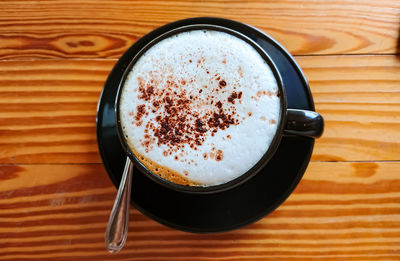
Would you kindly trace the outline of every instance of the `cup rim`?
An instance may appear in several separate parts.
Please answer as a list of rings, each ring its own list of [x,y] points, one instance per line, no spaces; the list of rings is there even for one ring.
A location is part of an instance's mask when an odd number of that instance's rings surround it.
[[[182,26],[177,26],[152,39],[138,51],[125,69],[118,85],[114,111],[116,120],[116,127],[119,140],[122,147],[126,154],[138,169],[153,181],[167,188],[180,192],[199,194],[210,194],[232,189],[238,186],[257,174],[269,161],[275,153],[281,141],[286,120],[287,108],[287,99],[285,90],[281,76],[275,64],[266,52],[254,41],[245,35],[229,27],[213,24],[201,24],[196,23]],[[150,171],[136,156],[131,150],[123,132],[120,119],[119,106],[122,89],[131,70],[138,60],[146,51],[159,42],[173,35],[192,30],[204,30],[219,31],[228,33],[241,39],[249,44],[261,55],[264,60],[270,67],[273,73],[277,83],[280,95],[280,115],[279,124],[274,136],[267,150],[258,162],[246,172],[231,181],[222,184],[207,186],[191,186],[178,184],[164,179]]]

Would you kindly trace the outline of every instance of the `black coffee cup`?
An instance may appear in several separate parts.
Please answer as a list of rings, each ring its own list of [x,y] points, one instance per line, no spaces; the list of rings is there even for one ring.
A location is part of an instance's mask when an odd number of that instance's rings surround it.
[[[153,39],[137,53],[125,70],[119,84],[115,108],[115,116],[117,120],[117,131],[120,142],[126,154],[139,170],[153,181],[169,189],[187,193],[214,193],[219,192],[233,188],[245,182],[256,174],[265,166],[275,153],[283,136],[288,135],[297,135],[312,138],[316,138],[321,136],[324,128],[324,122],[321,115],[313,111],[293,109],[287,108],[287,99],[281,76],[273,62],[265,51],[255,42],[246,36],[230,28],[218,25],[206,24],[195,24],[172,28],[163,34]],[[249,170],[235,179],[223,184],[210,186],[187,186],[178,184],[168,181],[153,173],[148,168],[147,169],[130,149],[121,126],[119,108],[121,92],[127,77],[132,68],[141,56],[151,47],[162,40],[182,32],[192,31],[190,30],[210,30],[228,33],[243,40],[252,46],[263,58],[270,67],[276,79],[279,91],[281,111],[278,128],[272,141],[268,149],[261,159]]]

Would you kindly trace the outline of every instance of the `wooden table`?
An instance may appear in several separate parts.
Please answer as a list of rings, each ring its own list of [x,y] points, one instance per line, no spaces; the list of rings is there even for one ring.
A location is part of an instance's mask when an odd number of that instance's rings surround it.
[[[250,2],[241,0],[225,1],[107,1],[77,0],[11,1],[1,0],[0,6],[0,260],[215,260],[228,261],[253,260],[400,260],[400,60],[399,55],[400,1],[396,0],[341,0],[325,1],[307,0]],[[257,223],[235,231],[213,235],[199,235],[176,231],[159,224],[132,209],[127,246],[120,254],[112,255],[105,250],[104,241],[105,228],[116,192],[104,169],[98,152],[95,131],[96,105],[106,77],[121,54],[139,38],[157,27],[175,20],[197,16],[213,16],[234,19],[256,26],[279,41],[293,54],[308,78],[316,104],[316,109],[326,118],[326,129],[323,137],[317,141],[311,163],[297,189],[281,207]]]

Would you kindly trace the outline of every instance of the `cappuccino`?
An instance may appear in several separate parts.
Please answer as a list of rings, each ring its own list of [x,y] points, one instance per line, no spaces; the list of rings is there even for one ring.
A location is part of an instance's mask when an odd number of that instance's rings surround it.
[[[210,186],[226,183],[244,174],[260,160],[268,149],[277,131],[281,113],[278,84],[270,66],[250,44],[240,38],[224,32],[209,30],[194,30],[176,34],[157,43],[151,47],[138,59],[129,73],[121,91],[119,111],[122,129],[130,149],[145,167],[166,180],[179,184],[193,186]]]

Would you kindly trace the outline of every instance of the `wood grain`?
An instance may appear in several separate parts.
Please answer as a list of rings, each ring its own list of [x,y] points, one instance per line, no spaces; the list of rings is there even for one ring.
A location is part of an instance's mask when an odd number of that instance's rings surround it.
[[[197,1],[87,0],[2,0],[0,6],[0,260],[46,260],[54,261],[73,260],[121,260],[268,261],[291,260],[295,261],[400,260],[400,58],[400,1],[394,0],[334,0],[330,1],[308,0],[258,1],[226,0]],[[157,27],[176,20],[201,16],[209,16],[229,18],[255,26],[275,38],[295,56],[310,83],[317,109],[324,117],[326,125],[323,137],[317,141],[311,162],[302,181],[285,203],[267,217],[242,229],[221,234],[203,235],[184,233],[163,226],[132,209],[128,243],[121,253],[113,256],[106,251],[104,243],[105,228],[116,192],[101,163],[96,141],[96,106],[106,78],[117,59],[139,38]]]
[[[94,162],[101,162],[97,151],[96,132],[96,107],[105,80],[115,61],[79,61],[59,60],[54,61],[4,62],[0,63],[0,94],[0,102],[3,106],[0,112],[0,154],[1,162],[23,162],[27,163],[42,162],[50,163],[65,162],[71,163]]]
[[[400,59],[395,56],[361,56],[354,57],[332,56],[330,57],[300,57],[296,58],[308,78],[316,106],[316,110],[322,114],[326,121],[325,131],[322,138],[318,139],[313,156],[313,160],[326,161],[400,160]]]
[[[357,1],[349,0],[339,0],[329,1],[329,7],[322,1],[307,0],[261,1],[244,2],[239,0],[231,1],[216,0],[210,1],[143,1],[139,0],[131,1],[122,0],[106,1],[73,0],[69,1],[54,0],[38,1],[20,1],[2,0],[0,4],[0,59],[57,58],[91,58],[118,57],[139,38],[150,31],[164,24],[177,20],[191,17],[208,16],[229,18],[253,25],[274,37],[294,54],[355,54],[380,53],[393,54],[398,52],[400,2],[396,0],[386,0],[382,1],[368,0]]]
[[[144,216],[135,210],[131,210],[131,220],[127,246],[119,255],[106,255],[104,243],[104,230],[116,191],[109,180],[101,164],[77,165],[0,165],[0,260],[190,260],[359,260],[400,260],[400,183],[398,177],[400,170],[400,162],[362,163],[312,162],[309,167],[304,178],[295,191],[283,205],[267,217],[256,223],[241,229],[227,233],[210,235],[199,235],[180,232],[163,226]]]
[[[116,60],[48,60],[44,61],[4,61],[0,63],[0,163],[100,163],[97,147],[95,129],[96,105],[105,80]],[[400,60],[393,56],[324,56],[322,57],[296,57],[310,83],[318,111],[326,118],[326,129],[322,138],[317,141],[313,157],[314,161],[400,160],[400,72]]]

